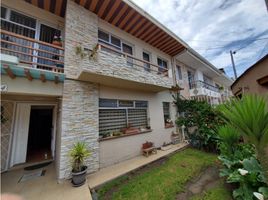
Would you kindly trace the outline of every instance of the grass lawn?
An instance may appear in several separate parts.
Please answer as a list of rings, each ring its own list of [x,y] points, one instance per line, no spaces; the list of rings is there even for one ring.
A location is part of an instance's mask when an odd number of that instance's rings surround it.
[[[184,190],[184,185],[193,177],[198,175],[202,170],[211,165],[215,164],[216,159],[216,155],[210,154],[200,151],[188,148],[169,157],[166,162],[159,166],[155,166],[148,170],[130,178],[129,179],[127,175],[114,180],[108,183],[99,189],[98,192],[99,199],[106,199],[105,194],[110,193],[109,199],[124,200],[122,199],[133,200],[141,199],[144,200],[172,200],[176,198],[176,195]]]
[[[219,184],[212,188],[208,190],[197,196],[192,197],[190,200],[214,200],[218,199],[223,200],[232,200],[232,196],[231,192],[227,190],[224,186],[224,182],[222,179],[221,182]]]

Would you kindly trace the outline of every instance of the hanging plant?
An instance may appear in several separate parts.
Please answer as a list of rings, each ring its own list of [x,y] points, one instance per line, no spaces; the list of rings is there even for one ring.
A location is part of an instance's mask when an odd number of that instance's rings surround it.
[[[93,48],[92,50],[88,49],[84,49],[80,44],[80,46],[76,46],[75,49],[75,51],[76,55],[80,55],[81,59],[84,59],[87,55],[87,53],[85,53],[85,50],[90,51],[88,52],[89,60],[94,60],[95,62],[97,58],[98,48],[98,44],[96,44]]]

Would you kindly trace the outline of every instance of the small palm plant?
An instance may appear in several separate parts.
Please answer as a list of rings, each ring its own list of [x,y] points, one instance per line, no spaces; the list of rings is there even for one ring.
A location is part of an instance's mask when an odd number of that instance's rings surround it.
[[[85,143],[83,142],[77,142],[73,147],[71,151],[70,152],[70,156],[72,160],[73,172],[81,172],[83,170],[84,164],[84,160],[88,157],[89,157],[91,153],[90,152],[87,148]]]
[[[220,112],[221,112],[226,123],[236,129],[243,137],[246,142],[254,145],[256,149],[257,153],[258,160],[259,160],[265,172],[267,179],[268,177],[268,156],[265,150],[268,146],[268,105],[267,100],[264,96],[250,95],[245,95],[241,100],[237,99],[232,99],[229,103],[221,105],[219,108]]]

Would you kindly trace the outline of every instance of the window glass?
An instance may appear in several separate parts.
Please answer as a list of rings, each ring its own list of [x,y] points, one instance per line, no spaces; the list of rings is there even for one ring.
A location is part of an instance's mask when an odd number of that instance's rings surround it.
[[[119,100],[119,107],[133,107],[133,103],[135,103],[133,101],[125,100]]]
[[[132,47],[124,43],[123,44],[123,52],[131,55],[133,54]]]
[[[166,70],[167,68],[167,61],[164,60],[160,58],[157,58],[158,66],[159,66],[158,71],[161,72],[166,72],[165,68]]]
[[[6,16],[6,11],[7,9],[3,7],[1,7],[1,18],[4,18],[5,20]]]
[[[148,102],[146,101],[136,101],[135,103],[135,107],[136,107],[139,108],[137,107],[144,108],[148,107]]]
[[[117,100],[113,99],[106,99],[100,98],[99,101],[99,107],[117,107]]]
[[[182,80],[182,74],[181,67],[177,65],[176,66],[176,72],[177,80]]]
[[[100,30],[98,30],[98,38],[104,41],[109,42],[109,34],[106,33]]]
[[[10,20],[19,24],[21,24],[28,27],[35,28],[36,26],[36,20],[32,18],[16,12],[15,11],[11,11]]]
[[[169,123],[168,122],[170,119],[170,103],[168,102],[163,102],[163,107],[164,119],[165,123]]]
[[[150,55],[148,53],[144,52],[143,53],[143,60],[144,60],[148,62],[150,62]],[[144,63],[144,68],[146,71],[150,71],[150,64],[148,63]]]
[[[113,36],[111,36],[111,43],[116,46],[121,47],[121,43],[120,39],[117,38]]]

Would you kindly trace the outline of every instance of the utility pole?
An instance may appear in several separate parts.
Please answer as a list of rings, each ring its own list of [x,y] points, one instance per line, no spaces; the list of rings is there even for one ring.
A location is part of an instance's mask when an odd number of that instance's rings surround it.
[[[234,61],[233,56],[233,54],[237,53],[234,51],[233,53],[232,50],[230,50],[231,59],[234,73],[235,79],[237,79],[237,74]]]

